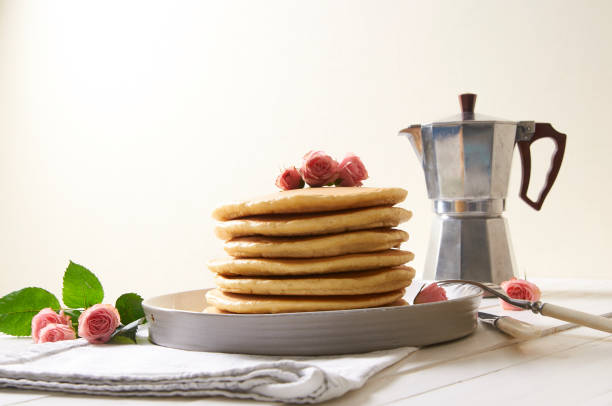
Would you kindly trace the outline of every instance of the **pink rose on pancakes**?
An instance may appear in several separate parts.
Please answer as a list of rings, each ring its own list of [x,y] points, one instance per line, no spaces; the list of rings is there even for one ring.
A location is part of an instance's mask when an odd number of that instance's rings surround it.
[[[419,304],[436,302],[449,300],[446,295],[445,289],[439,286],[435,282],[430,284],[419,292],[412,303]]]
[[[53,309],[49,308],[44,308],[37,314],[32,318],[31,327],[32,332],[32,336],[34,343],[40,343],[40,333],[43,328],[50,324],[59,324],[64,325],[71,326],[71,321],[70,317],[66,315],[61,310],[60,314],[56,313]]]
[[[292,168],[287,168],[277,177],[276,182],[276,186],[283,190],[287,190],[298,189],[304,187],[304,181],[298,170],[294,167],[290,167]]]
[[[321,151],[311,151],[303,157],[303,162],[300,171],[304,181],[309,185],[313,187],[318,187],[327,185],[332,183],[338,178],[338,163],[330,156]]]
[[[510,298],[526,300],[533,302],[539,300],[541,296],[541,290],[534,284],[525,280],[513,278],[500,284],[501,287]],[[525,310],[507,303],[500,299],[501,306],[505,310]]]
[[[76,334],[74,330],[71,326],[63,324],[50,323],[40,330],[39,335],[38,343],[54,342],[58,341],[67,340],[72,340],[76,338]]]
[[[108,341],[120,323],[120,316],[116,308],[108,304],[97,304],[83,311],[79,318],[79,323],[78,334],[91,343],[98,344],[104,343]]]
[[[368,173],[363,163],[359,157],[353,154],[349,154],[339,163],[338,176],[339,181],[338,186],[344,186],[348,187],[357,186],[362,186],[362,181],[368,178]]]

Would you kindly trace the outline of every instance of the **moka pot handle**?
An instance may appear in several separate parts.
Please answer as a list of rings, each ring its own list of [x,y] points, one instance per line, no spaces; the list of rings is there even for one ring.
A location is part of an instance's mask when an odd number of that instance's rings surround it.
[[[566,134],[557,132],[549,123],[535,123],[535,131],[533,135],[529,140],[521,140],[517,141],[517,146],[519,150],[522,164],[522,177],[520,191],[520,197],[529,205],[536,210],[540,210],[543,203],[558,175],[564,155],[566,143]],[[531,170],[531,157],[530,148],[532,143],[537,140],[543,138],[550,138],[556,143],[556,149],[552,157],[551,165],[546,180],[546,182],[538,197],[537,201],[531,200],[527,195],[530,180]]]

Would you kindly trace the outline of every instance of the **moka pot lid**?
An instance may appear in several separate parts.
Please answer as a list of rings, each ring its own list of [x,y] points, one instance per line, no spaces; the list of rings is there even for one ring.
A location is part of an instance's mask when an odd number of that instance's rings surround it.
[[[423,126],[452,126],[470,124],[506,124],[517,125],[516,121],[509,120],[490,116],[474,112],[474,109],[477,95],[472,93],[466,93],[459,95],[459,100],[462,112],[443,119],[433,121],[432,123],[426,124]]]

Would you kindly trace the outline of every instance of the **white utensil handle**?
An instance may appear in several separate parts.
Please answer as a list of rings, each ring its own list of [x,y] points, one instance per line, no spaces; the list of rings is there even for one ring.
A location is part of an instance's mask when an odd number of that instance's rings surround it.
[[[539,337],[542,333],[542,330],[532,325],[510,317],[503,317],[498,319],[495,324],[498,329],[511,336],[520,339],[530,339]]]
[[[555,318],[576,324],[607,332],[612,333],[612,320],[604,317],[583,312],[547,303],[542,305],[541,312],[542,315]]]

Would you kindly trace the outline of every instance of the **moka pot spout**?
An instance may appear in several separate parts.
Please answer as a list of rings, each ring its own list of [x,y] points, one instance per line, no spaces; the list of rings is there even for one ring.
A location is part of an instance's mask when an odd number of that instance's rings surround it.
[[[423,163],[423,145],[422,141],[421,124],[416,124],[418,125],[413,125],[400,131],[398,135],[402,135],[408,137],[413,148],[422,165]]]

